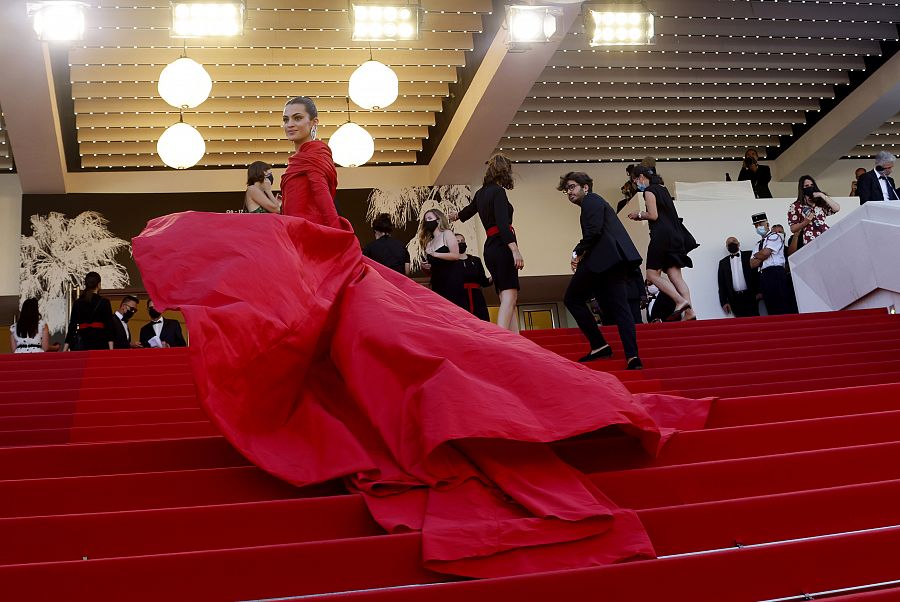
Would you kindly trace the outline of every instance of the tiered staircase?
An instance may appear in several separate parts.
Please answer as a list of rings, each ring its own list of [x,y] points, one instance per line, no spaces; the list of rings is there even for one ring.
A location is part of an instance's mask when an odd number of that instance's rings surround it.
[[[420,568],[420,534],[385,535],[369,516],[359,496],[347,495],[338,482],[298,490],[254,468],[219,437],[197,404],[185,350],[141,350],[0,357],[0,600],[242,600],[327,594],[326,599],[446,601],[667,600],[721,600],[811,599],[802,596],[837,590],[829,599],[848,601],[900,599],[900,319],[881,310],[639,326],[638,335],[645,371],[625,372],[615,332],[604,328],[617,357],[590,365],[617,375],[631,391],[717,397],[706,430],[678,434],[657,458],[623,462],[624,439],[575,439],[558,444],[558,453],[581,468],[619,505],[637,509],[661,559],[619,565],[478,581],[458,581]],[[538,344],[572,359],[585,354],[585,344],[576,330],[526,332]]]

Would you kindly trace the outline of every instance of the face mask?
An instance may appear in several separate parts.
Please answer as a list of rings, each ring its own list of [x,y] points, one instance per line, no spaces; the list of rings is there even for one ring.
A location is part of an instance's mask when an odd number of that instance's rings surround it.
[[[458,247],[459,249],[459,253],[465,253],[467,248],[467,244],[464,242],[460,243],[459,243]]]
[[[271,174],[269,174],[265,176],[265,179],[267,179],[271,185],[272,184],[274,183],[274,176]]]
[[[655,296],[659,294],[659,290],[657,286],[650,284],[647,288],[649,294]]]
[[[436,220],[432,220],[434,221],[425,221],[424,224],[424,229],[428,232],[432,233],[436,230],[438,225],[438,221]]]
[[[762,226],[757,226],[756,231],[760,236],[764,236],[768,233],[768,229],[766,227]]]
[[[738,252],[740,248],[738,243],[727,243],[727,248],[730,253],[734,253]]]
[[[644,191],[648,188],[648,184],[645,184],[638,182],[634,184],[639,191]]]
[[[136,313],[136,309],[127,309],[123,314],[123,321],[127,323],[135,314]]]
[[[161,316],[161,313],[154,308],[148,308],[148,312],[151,319],[155,321],[156,320]]]

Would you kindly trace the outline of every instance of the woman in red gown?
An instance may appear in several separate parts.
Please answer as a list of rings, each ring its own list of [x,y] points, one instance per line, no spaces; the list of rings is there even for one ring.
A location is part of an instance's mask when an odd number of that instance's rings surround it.
[[[559,459],[547,443],[616,425],[641,442],[648,453],[655,453],[674,428],[703,428],[709,402],[653,395],[633,397],[616,378],[563,359],[518,335],[481,320],[396,272],[364,259],[350,225],[334,211],[336,174],[327,145],[313,139],[317,118],[313,102],[306,99],[285,106],[285,133],[298,147],[282,180],[285,216],[184,213],[156,218],[134,242],[134,253],[151,297],[158,306],[181,308],[191,334],[191,359],[199,396],[211,418],[236,448],[261,468],[300,487],[340,477],[365,499],[376,520],[388,531],[422,530],[424,566],[437,571],[467,576],[496,576],[593,565],[655,555],[637,515],[606,498],[583,473]]]

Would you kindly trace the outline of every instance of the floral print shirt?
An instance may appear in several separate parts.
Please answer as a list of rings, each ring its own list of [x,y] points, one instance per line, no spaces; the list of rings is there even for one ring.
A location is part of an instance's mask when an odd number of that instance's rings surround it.
[[[828,227],[825,220],[827,216],[835,214],[829,205],[825,205],[824,207],[818,206],[811,207],[804,202],[799,201],[795,201],[791,206],[787,214],[788,221],[790,225],[801,224],[805,219],[803,212],[804,208],[809,208],[813,213],[811,222],[807,227],[802,230],[802,240],[805,245],[826,231]]]

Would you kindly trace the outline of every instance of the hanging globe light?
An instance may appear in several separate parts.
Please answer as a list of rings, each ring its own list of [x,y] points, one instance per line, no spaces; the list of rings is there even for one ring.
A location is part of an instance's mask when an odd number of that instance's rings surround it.
[[[209,97],[212,87],[212,81],[210,76],[203,66],[190,58],[182,57],[166,66],[161,73],[158,84],[159,95],[169,104],[180,109],[197,107]]]
[[[374,139],[363,127],[349,121],[337,129],[329,139],[328,144],[332,151],[334,162],[344,167],[357,167],[366,163],[374,155]]]
[[[179,122],[166,129],[161,136],[157,145],[157,153],[166,165],[175,169],[187,169],[197,164],[205,154],[206,146],[201,134],[192,126],[183,122]]]
[[[370,60],[365,62],[354,71],[349,80],[349,95],[353,102],[365,109],[374,110],[384,109],[393,103],[398,98],[398,77],[392,69],[379,61]]]

